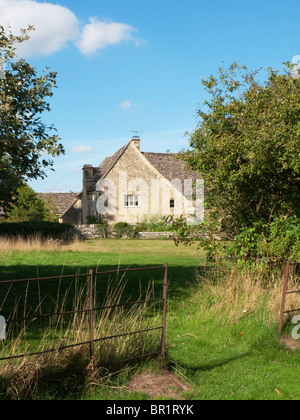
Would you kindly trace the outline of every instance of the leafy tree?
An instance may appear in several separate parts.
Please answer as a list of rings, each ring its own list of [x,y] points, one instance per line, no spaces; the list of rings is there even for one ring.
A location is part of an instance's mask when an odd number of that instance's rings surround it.
[[[45,169],[53,167],[53,160],[45,158],[45,155],[57,156],[64,152],[63,146],[59,142],[59,137],[53,133],[54,127],[48,127],[41,121],[41,115],[46,111],[50,111],[50,106],[46,99],[53,96],[52,90],[56,87],[56,72],[45,70],[42,75],[38,75],[36,69],[23,59],[17,59],[15,45],[22,42],[26,42],[33,27],[21,31],[19,36],[14,35],[0,26],[0,56],[1,60],[0,79],[0,203],[3,208],[8,208],[18,188],[27,180],[46,176]]]
[[[190,136],[191,149],[182,153],[182,157],[194,169],[201,173],[205,180],[207,215],[207,223],[214,232],[226,232],[231,239],[248,229],[253,230],[258,237],[277,218],[300,217],[300,77],[291,64],[286,63],[282,72],[273,69],[249,71],[245,66],[232,64],[228,70],[220,69],[217,77],[211,75],[208,80],[203,80],[203,84],[210,97],[198,111],[199,122],[195,130]]]
[[[18,188],[14,204],[12,204],[8,214],[8,221],[17,223],[28,221],[46,221],[53,222],[57,221],[56,211],[51,206],[51,204],[39,198],[33,189],[26,184],[25,184],[19,188]]]

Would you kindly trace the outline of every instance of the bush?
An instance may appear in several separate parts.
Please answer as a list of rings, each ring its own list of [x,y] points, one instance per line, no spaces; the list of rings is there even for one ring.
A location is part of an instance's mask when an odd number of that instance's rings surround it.
[[[275,219],[269,224],[257,223],[252,226],[245,229],[238,235],[234,239],[232,243],[227,248],[227,256],[239,259],[252,259],[260,258],[275,261],[289,260],[296,262],[300,262],[300,219],[294,216],[288,217],[280,217]]]
[[[145,218],[141,221],[136,224],[136,230],[140,232],[173,232],[178,230],[187,225],[185,216],[181,216],[175,219],[173,215],[168,215],[170,216],[166,216],[160,217],[154,216],[149,219]]]
[[[58,218],[56,214],[56,210],[53,206],[50,201],[45,201],[38,197],[35,191],[26,184],[24,184],[17,190],[17,194],[14,202],[11,206],[7,214],[8,216],[8,220],[13,223],[18,223],[31,221],[38,222],[42,221],[53,222],[58,222]]]
[[[114,231],[116,238],[121,238],[125,236],[131,239],[135,238],[137,236],[137,232],[135,228],[131,225],[126,222],[119,222],[114,225]]]
[[[0,236],[17,236],[26,237],[38,235],[44,238],[48,237],[57,238],[61,239],[65,237],[67,233],[68,229],[72,228],[72,224],[63,224],[56,222],[30,221],[28,222],[11,223],[5,222],[0,224]]]
[[[226,254],[230,257],[234,257],[234,259],[250,259],[257,258],[259,253],[258,248],[259,243],[262,241],[262,235],[266,230],[266,226],[262,224],[258,223],[250,227],[244,229],[239,234],[235,236],[233,240],[226,249]]]
[[[290,259],[292,261],[300,262],[300,219],[295,216],[286,218],[283,217],[275,219],[273,223],[270,225],[268,238],[263,250],[266,253],[276,258],[286,259]]]

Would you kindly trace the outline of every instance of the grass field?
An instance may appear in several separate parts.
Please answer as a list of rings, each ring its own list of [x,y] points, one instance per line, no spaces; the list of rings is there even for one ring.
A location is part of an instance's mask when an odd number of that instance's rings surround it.
[[[189,399],[202,400],[209,399],[236,400],[240,399],[253,400],[294,400],[300,398],[300,384],[299,380],[300,354],[299,350],[291,351],[280,342],[277,335],[278,317],[282,277],[278,273],[266,287],[265,279],[260,279],[259,273],[254,277],[248,273],[234,272],[231,278],[211,278],[202,267],[205,262],[203,252],[196,247],[174,246],[173,241],[159,240],[113,240],[109,239],[78,243],[64,247],[53,244],[44,249],[38,244],[28,247],[25,243],[12,247],[0,246],[0,260],[1,280],[76,273],[86,273],[89,268],[114,269],[118,267],[136,267],[169,263],[169,293],[167,329],[168,363],[169,370],[188,383],[192,389],[182,395]],[[105,380],[92,387],[87,387],[73,378],[61,383],[50,383],[37,394],[36,398],[123,399],[148,399],[143,391],[131,393],[128,386],[133,373],[159,369],[157,363],[153,360],[126,367],[117,374],[107,376]],[[140,274],[128,280],[130,295],[136,290],[136,283],[144,281]],[[68,394],[71,384],[67,381],[71,381],[77,393]]]

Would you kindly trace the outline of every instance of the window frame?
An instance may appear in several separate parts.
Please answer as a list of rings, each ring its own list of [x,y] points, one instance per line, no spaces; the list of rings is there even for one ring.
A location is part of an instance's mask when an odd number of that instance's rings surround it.
[[[125,194],[124,197],[124,207],[127,208],[139,208],[140,206],[140,195],[134,194]]]

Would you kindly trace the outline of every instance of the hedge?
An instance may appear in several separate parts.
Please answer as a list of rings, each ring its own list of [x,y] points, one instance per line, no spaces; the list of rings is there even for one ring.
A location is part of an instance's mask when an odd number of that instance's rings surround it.
[[[25,237],[37,235],[44,237],[63,238],[67,232],[74,225],[70,224],[59,223],[57,222],[30,221],[28,222],[24,222],[12,223],[8,222],[0,223],[0,236],[20,236]]]

